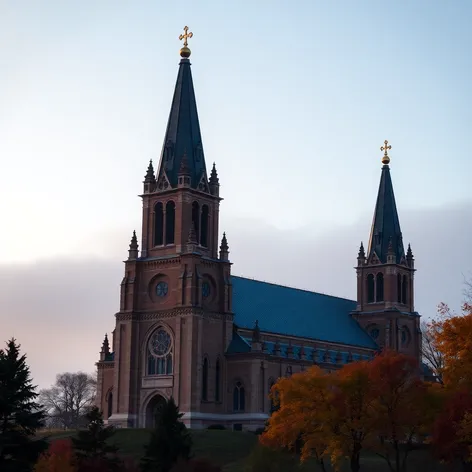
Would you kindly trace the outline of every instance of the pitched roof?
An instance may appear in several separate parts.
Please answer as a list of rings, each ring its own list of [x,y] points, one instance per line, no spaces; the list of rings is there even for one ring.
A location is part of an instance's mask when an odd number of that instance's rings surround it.
[[[203,175],[206,174],[206,166],[205,162],[193,83],[189,58],[182,58],[180,64],[163,146],[157,176],[157,181],[166,173],[171,187],[177,187],[178,175],[181,168],[184,154],[186,155],[185,170],[191,177],[191,186],[196,189]]]
[[[401,259],[405,255],[399,219],[396,206],[392,181],[390,173],[390,169],[388,165],[383,165],[381,177],[371,230],[367,256],[368,259],[374,250],[382,263],[387,262],[387,257],[390,241],[396,257],[396,263],[400,263]]]
[[[311,338],[316,340],[334,342],[374,349],[378,346],[373,340],[349,314],[357,308],[355,301],[259,281],[236,276],[232,276],[234,322],[238,327],[252,329],[257,318],[261,331],[271,332],[283,335]]]

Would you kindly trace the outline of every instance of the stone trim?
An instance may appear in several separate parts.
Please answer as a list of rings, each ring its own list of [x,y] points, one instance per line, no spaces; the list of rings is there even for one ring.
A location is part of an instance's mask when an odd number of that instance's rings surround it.
[[[183,419],[194,420],[230,421],[246,421],[261,420],[266,421],[269,417],[269,415],[264,413],[241,413],[221,414],[217,414],[198,412],[185,412],[182,417]]]
[[[202,309],[188,308],[176,308],[157,312],[117,312],[115,315],[117,321],[150,321],[159,320],[181,316],[198,316],[207,319],[213,319],[225,321],[232,321],[234,316],[233,314],[224,314],[213,312],[206,312]]]

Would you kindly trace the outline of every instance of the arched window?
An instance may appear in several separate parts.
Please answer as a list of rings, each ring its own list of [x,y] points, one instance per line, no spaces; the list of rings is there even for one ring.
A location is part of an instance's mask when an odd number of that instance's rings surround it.
[[[410,334],[408,329],[405,325],[401,330],[401,346],[403,347],[407,347],[409,343],[410,339]]]
[[[208,399],[208,360],[205,358],[203,362],[202,377],[202,400],[207,401]]]
[[[397,274],[397,302],[400,303],[402,302],[402,278],[401,274]]]
[[[163,216],[163,206],[162,202],[157,202],[154,208],[154,246],[159,246],[163,244],[163,225],[164,221]]]
[[[219,359],[217,359],[215,367],[215,400],[216,402],[220,401],[220,363]]]
[[[382,302],[384,299],[384,281],[383,274],[379,272],[376,276],[376,302]]]
[[[175,238],[175,204],[172,200],[166,203],[166,244],[174,244]]]
[[[375,300],[374,285],[375,287],[374,279],[374,275],[372,274],[368,274],[367,279],[367,302],[372,304]]]
[[[201,242],[201,246],[207,247],[208,245],[208,230],[209,212],[209,208],[206,204],[202,206],[201,219],[201,236],[200,240]]]
[[[407,291],[408,285],[407,276],[405,275],[403,275],[402,288],[402,303],[405,304],[407,303]]]
[[[192,221],[197,239],[197,243],[201,242],[200,241],[200,230],[199,232],[200,226],[200,210],[198,202],[194,201],[192,205]]]
[[[245,407],[245,391],[243,386],[241,382],[238,381],[235,386],[233,390],[233,410],[236,411],[244,411]]]
[[[112,416],[113,400],[113,394],[111,390],[108,394],[107,399],[107,404],[108,402],[107,409],[107,419],[111,417]]]
[[[158,328],[150,337],[147,348],[147,375],[171,375],[173,371],[173,343],[170,335],[164,328]]]

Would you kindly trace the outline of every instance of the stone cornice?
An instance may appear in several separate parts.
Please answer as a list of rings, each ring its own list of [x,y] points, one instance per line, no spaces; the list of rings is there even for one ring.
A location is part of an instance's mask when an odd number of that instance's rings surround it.
[[[154,312],[118,312],[115,316],[117,321],[151,321],[176,317],[196,316],[205,319],[212,319],[228,321],[233,321],[233,313],[225,313],[209,312],[200,308],[190,307],[179,307],[176,308]]]

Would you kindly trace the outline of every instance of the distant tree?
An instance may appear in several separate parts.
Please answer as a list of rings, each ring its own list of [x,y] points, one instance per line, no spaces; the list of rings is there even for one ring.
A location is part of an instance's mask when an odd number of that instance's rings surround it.
[[[141,462],[141,468],[142,472],[169,472],[178,460],[185,461],[190,459],[192,444],[191,436],[184,423],[180,420],[183,415],[179,410],[172,396],[168,401],[163,399],[158,409],[156,419],[156,426],[152,434],[149,442],[145,449],[145,455]]]
[[[439,383],[443,384],[443,377],[444,359],[441,351],[437,347],[435,340],[437,335],[436,330],[437,326],[425,321],[421,323],[422,341],[421,351],[423,360],[431,370]]]
[[[118,448],[108,443],[109,439],[114,435],[115,429],[111,426],[105,427],[102,414],[97,407],[92,407],[91,411],[85,415],[88,423],[86,430],[82,430],[78,432],[77,436],[72,438],[73,446],[79,467],[79,470],[92,470],[92,465],[99,464],[102,471],[117,469],[119,462],[116,456]]]
[[[74,463],[74,456],[71,439],[61,439],[59,440],[52,441],[47,451],[42,454],[39,458],[34,469],[34,472],[77,472],[77,469]]]
[[[18,472],[29,471],[39,455],[48,446],[45,441],[36,438],[36,431],[44,425],[44,412],[36,401],[37,396],[36,387],[32,384],[29,367],[26,362],[26,355],[20,355],[20,347],[14,339],[10,339],[5,350],[0,350],[0,472]]]
[[[94,403],[96,392],[96,377],[82,372],[74,373],[67,372],[57,375],[55,384],[51,388],[41,390],[39,400],[46,410],[48,417],[48,425],[52,427],[76,429],[84,425],[84,420],[85,416],[90,410]]]

